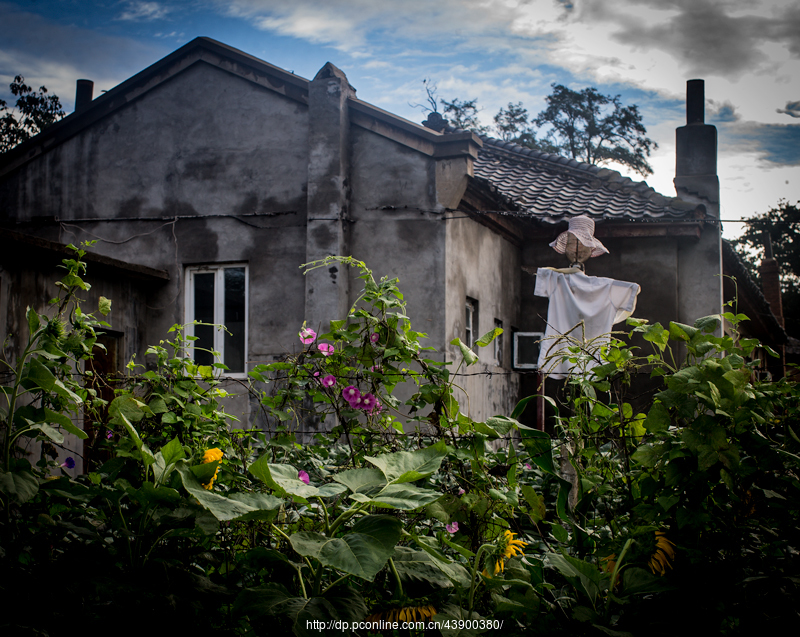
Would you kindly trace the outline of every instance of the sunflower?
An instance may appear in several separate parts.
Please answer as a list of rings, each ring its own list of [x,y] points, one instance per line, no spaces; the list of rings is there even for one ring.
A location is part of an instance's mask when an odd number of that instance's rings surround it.
[[[366,617],[364,621],[368,623],[377,623],[382,620],[386,622],[410,622],[425,621],[435,615],[437,611],[434,606],[427,604],[418,606],[403,606],[391,608],[374,613]]]
[[[202,464],[217,462],[221,460],[224,454],[219,448],[212,448],[206,450],[203,455]],[[213,488],[213,484],[219,472],[219,467],[217,467],[215,473],[208,482],[203,485],[205,489],[210,490]]]
[[[505,561],[517,555],[523,555],[523,547],[528,544],[522,540],[514,539],[516,534],[507,529],[498,540],[497,546],[493,553],[487,560],[487,565],[493,562],[493,576],[497,575],[504,570]],[[482,574],[487,577],[489,576],[486,568]]]
[[[666,536],[664,532],[660,531],[655,531],[655,550],[649,560],[649,567],[654,574],[665,575],[667,567],[672,568],[670,561],[675,559],[675,552],[674,545]]]

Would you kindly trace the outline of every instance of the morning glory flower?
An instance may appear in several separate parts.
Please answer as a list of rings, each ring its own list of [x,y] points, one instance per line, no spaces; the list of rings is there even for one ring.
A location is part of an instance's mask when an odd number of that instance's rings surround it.
[[[306,484],[310,484],[310,479],[308,473],[303,470],[299,470],[301,471],[298,471],[298,479],[300,480]]]
[[[378,333],[373,333],[370,335],[370,339],[371,343],[377,343],[380,337]]]
[[[313,343],[317,336],[316,332],[313,330],[304,326],[299,332],[299,336],[302,343],[307,345]]]
[[[317,347],[320,352],[326,357],[331,355],[334,351],[334,347],[327,343],[320,343]]]
[[[360,407],[365,410],[370,412],[376,407],[377,401],[374,395],[370,394],[365,394],[367,395],[362,396],[362,401]]]
[[[343,389],[342,394],[345,399],[346,400],[351,403],[360,399],[361,395],[357,387],[351,385]]]
[[[59,466],[69,469],[73,469],[75,466],[75,462],[74,458],[70,457],[65,458],[67,459]]]
[[[458,522],[452,522],[451,524],[447,524],[445,527],[448,532],[452,534],[454,534],[459,531],[459,527]]]
[[[324,378],[323,378],[321,382],[323,386],[328,388],[332,387],[336,384],[336,380],[335,376],[331,375],[329,375]]]

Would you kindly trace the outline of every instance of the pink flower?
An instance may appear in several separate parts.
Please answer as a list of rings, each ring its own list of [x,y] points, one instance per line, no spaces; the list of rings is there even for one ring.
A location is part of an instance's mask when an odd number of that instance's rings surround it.
[[[363,407],[363,396],[360,395],[353,399],[348,401],[349,404],[352,409],[362,409]]]
[[[333,375],[329,375],[324,378],[321,380],[323,386],[328,388],[332,387],[337,384],[336,383],[336,379]]]
[[[451,534],[456,534],[454,533],[458,532],[459,528],[458,522],[454,522],[445,526],[446,530]]]
[[[317,347],[320,352],[326,357],[331,355],[334,351],[334,347],[327,343],[320,343]]]
[[[360,400],[361,394],[357,387],[351,385],[343,389],[342,394],[345,399],[352,404],[353,401]]]
[[[465,490],[463,488],[459,488],[458,495],[463,495],[465,494]]]
[[[372,333],[369,338],[371,343],[377,343],[380,337],[378,333]]]
[[[316,332],[309,328],[304,327],[299,331],[299,336],[302,343],[307,345],[313,343],[317,336]]]
[[[532,469],[532,467],[529,463],[525,463],[524,465],[525,469],[530,470]]]
[[[375,407],[377,403],[377,400],[373,394],[367,394],[362,397],[361,408],[367,411],[371,412]]]
[[[306,484],[310,484],[310,479],[308,473],[303,470],[299,470],[301,471],[298,471],[298,479],[305,483]]]
[[[313,375],[315,377],[317,377],[321,374],[320,373],[319,371],[315,371]]]

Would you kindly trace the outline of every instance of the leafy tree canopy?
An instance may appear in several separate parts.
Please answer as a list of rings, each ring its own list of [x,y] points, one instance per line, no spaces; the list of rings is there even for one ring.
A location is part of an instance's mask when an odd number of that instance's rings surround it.
[[[800,337],[800,201],[793,204],[781,199],[777,205],[766,212],[753,217],[740,237],[732,242],[739,251],[755,279],[760,282],[758,264],[764,256],[765,251],[766,235],[770,238],[774,257],[780,267],[783,310],[787,332],[792,336]]]
[[[457,98],[452,100],[437,99],[436,86],[429,80],[425,80],[429,106],[421,106],[426,110],[437,112],[437,103],[443,105],[443,113],[453,126],[483,134],[492,133],[501,139],[550,153],[559,154],[595,165],[614,163],[625,165],[645,176],[653,173],[646,159],[658,145],[647,136],[637,105],[623,106],[619,96],[602,95],[593,87],[577,92],[558,84],[552,84],[553,92],[546,98],[547,108],[532,119],[521,101],[500,109],[493,119],[494,127],[482,126],[477,118],[480,112],[476,99],[462,100]]]
[[[36,135],[49,125],[65,116],[59,97],[53,94],[48,94],[46,87],[41,86],[37,92],[24,83],[24,77],[18,74],[10,85],[10,90],[17,98],[15,110],[10,109],[6,101],[0,98],[0,154],[5,152]]]

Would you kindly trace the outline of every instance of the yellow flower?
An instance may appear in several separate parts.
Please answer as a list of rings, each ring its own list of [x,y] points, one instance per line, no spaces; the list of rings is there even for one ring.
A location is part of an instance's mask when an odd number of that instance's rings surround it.
[[[365,618],[365,622],[372,623],[376,623],[382,620],[388,622],[403,621],[410,622],[425,621],[435,615],[437,611],[431,604],[420,606],[407,606],[392,608],[374,613]]]
[[[221,460],[224,454],[219,448],[213,448],[205,450],[202,462],[204,464],[214,462]]]
[[[212,448],[205,451],[203,457],[202,464],[217,462],[221,460],[224,454],[219,448]],[[219,467],[217,467],[214,474],[209,481],[209,482],[203,485],[205,489],[212,490],[214,481],[218,475],[219,471]]]
[[[505,561],[517,555],[523,555],[523,547],[527,545],[525,541],[514,539],[516,534],[507,529],[498,540],[497,547],[494,551],[492,556],[487,559],[487,565],[493,562],[493,576],[497,576],[499,573],[504,571]],[[483,575],[489,577],[487,570],[484,568]]]
[[[613,553],[605,558],[601,558],[600,562],[605,562],[605,565],[602,567],[605,573],[613,573],[616,566],[616,553]]]
[[[665,575],[667,567],[672,568],[670,561],[675,559],[675,554],[674,545],[666,536],[663,531],[655,531],[656,541],[656,547],[654,552],[649,561],[649,567],[654,574]]]

